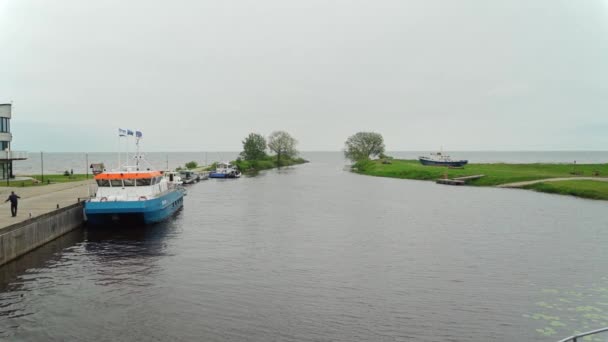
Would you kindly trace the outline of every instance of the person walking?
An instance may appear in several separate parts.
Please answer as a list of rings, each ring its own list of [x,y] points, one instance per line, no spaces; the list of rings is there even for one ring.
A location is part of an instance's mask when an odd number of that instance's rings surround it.
[[[20,199],[20,197],[13,192],[15,191],[11,191],[11,193],[5,202],[5,203],[9,201],[11,202],[11,211],[12,217],[15,217],[17,215],[18,199]]]

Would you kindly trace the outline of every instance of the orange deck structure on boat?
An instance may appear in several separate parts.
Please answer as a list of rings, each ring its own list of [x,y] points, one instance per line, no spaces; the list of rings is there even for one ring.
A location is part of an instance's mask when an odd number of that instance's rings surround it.
[[[151,171],[149,172],[138,172],[132,173],[134,172],[111,173],[102,173],[95,176],[95,180],[104,180],[127,179],[145,179],[157,177],[162,176],[161,172],[157,171]]]

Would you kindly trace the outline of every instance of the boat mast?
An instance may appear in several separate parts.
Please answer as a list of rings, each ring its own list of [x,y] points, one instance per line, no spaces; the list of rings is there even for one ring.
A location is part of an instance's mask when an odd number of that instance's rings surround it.
[[[126,137],[126,130],[119,128],[118,131],[118,161],[117,170],[120,170],[122,167],[122,138],[125,137]]]
[[[129,168],[127,167],[130,166],[129,149],[130,142],[129,131],[131,130],[127,129],[126,141],[125,148],[125,168]]]
[[[136,163],[136,170],[139,171],[139,164],[141,156],[140,155],[140,148],[139,143],[142,136],[141,132],[140,131],[136,131],[136,157],[135,155]]]

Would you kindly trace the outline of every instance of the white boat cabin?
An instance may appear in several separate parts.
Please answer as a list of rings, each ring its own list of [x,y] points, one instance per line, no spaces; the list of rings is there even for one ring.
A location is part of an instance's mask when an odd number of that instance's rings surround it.
[[[113,172],[105,172],[94,176],[98,186],[96,197],[91,201],[135,201],[151,199],[157,197],[171,187],[171,182],[158,171],[117,171]]]
[[[217,164],[215,172],[218,173],[229,173],[238,171],[235,166],[227,162],[221,162]]]

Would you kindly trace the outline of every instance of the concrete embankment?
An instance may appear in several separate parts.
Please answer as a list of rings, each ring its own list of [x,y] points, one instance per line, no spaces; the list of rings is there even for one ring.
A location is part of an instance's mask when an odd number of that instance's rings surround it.
[[[83,224],[84,219],[82,203],[77,203],[67,207],[61,208],[51,212],[5,227],[0,230],[0,266],[67,233],[79,227]]]
[[[0,193],[5,199],[12,190],[22,198],[19,202],[19,209],[17,217],[11,217],[9,204],[0,204],[0,266],[60,236],[81,226],[84,221],[82,203],[79,203],[79,199],[85,198],[95,191],[95,184],[91,181],[57,184],[24,188],[1,188]]]

